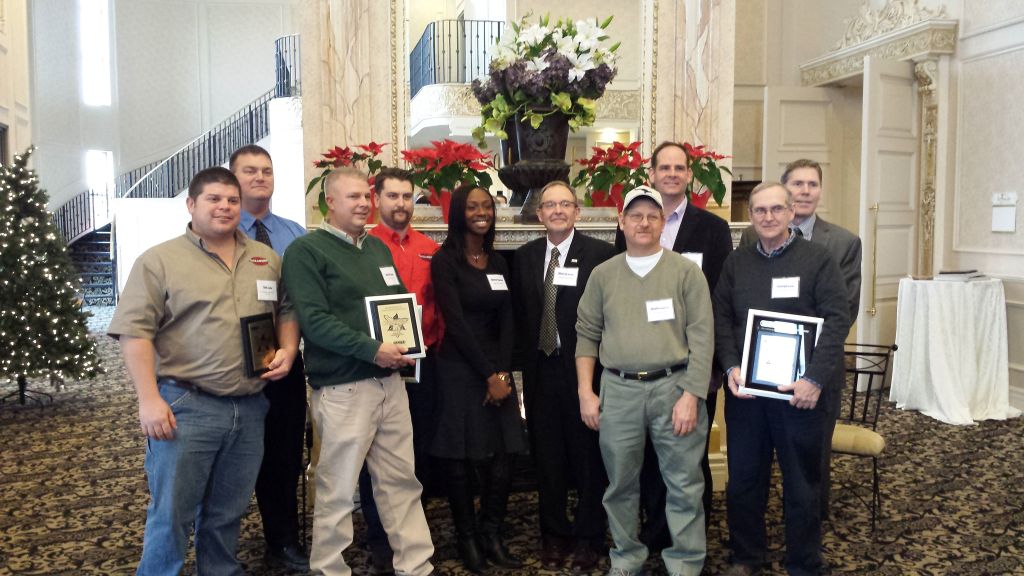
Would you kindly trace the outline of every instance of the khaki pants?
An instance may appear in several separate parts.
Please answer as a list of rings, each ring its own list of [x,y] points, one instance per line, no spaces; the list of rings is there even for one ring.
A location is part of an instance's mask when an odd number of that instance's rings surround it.
[[[394,568],[398,575],[423,576],[432,572],[430,560],[434,550],[420,500],[422,488],[415,476],[411,422],[404,382],[395,372],[388,377],[364,380],[313,390],[311,404],[315,428],[320,440],[319,462],[317,467],[312,549],[310,562],[313,573],[329,576],[348,576],[352,573],[341,554],[353,541],[352,513],[360,468],[365,459],[372,479],[374,495],[389,542],[394,552]]]

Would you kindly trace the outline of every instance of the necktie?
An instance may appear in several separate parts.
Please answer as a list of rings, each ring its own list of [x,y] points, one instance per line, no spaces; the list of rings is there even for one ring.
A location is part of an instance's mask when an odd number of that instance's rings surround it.
[[[557,288],[554,283],[554,275],[559,263],[559,250],[554,246],[551,251],[550,261],[548,265],[545,277],[543,293],[543,306],[539,339],[539,347],[545,354],[550,355],[557,349],[557,329],[555,311]]]
[[[255,239],[273,249],[268,230],[260,219],[255,219]]]

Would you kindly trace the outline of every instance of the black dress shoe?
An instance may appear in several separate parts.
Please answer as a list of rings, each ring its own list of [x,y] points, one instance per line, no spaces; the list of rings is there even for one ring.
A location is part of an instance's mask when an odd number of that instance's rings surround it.
[[[508,551],[503,542],[500,536],[494,533],[482,533],[480,538],[481,542],[481,547],[488,561],[500,568],[513,569],[517,569],[522,567],[522,562]]]
[[[282,567],[292,571],[306,573],[310,571],[309,559],[305,552],[297,545],[277,546],[271,546],[267,545],[265,552],[265,561],[272,566]]]
[[[465,569],[475,575],[483,574],[488,566],[487,562],[476,538],[471,534],[466,536],[461,536],[457,538],[457,545],[459,556]]]

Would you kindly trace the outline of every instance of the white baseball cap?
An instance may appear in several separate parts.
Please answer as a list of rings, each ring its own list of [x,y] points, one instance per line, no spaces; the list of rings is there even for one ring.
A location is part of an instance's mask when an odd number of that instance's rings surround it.
[[[656,190],[645,185],[641,185],[627,193],[623,201],[623,212],[627,209],[633,201],[639,198],[648,198],[658,205],[658,207],[663,209],[664,207],[661,194]]]

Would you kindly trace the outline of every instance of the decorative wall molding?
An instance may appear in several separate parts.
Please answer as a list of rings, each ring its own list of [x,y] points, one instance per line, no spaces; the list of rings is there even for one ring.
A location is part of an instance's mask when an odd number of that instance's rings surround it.
[[[6,33],[6,0],[0,0],[0,33]]]
[[[937,97],[938,65],[935,60],[927,60],[917,64],[914,69],[920,99],[921,121],[920,149],[920,210],[919,214],[920,226],[920,248],[917,268],[920,274],[929,275],[933,274],[933,265],[936,198],[936,150],[938,138],[938,104]]]
[[[456,117],[479,117],[481,107],[473,95],[470,84],[436,84],[423,86],[410,103],[410,118],[409,125],[415,131],[418,127],[435,124],[442,119],[446,121]],[[641,116],[641,90],[607,90],[603,97],[597,100],[596,114],[602,121],[607,120],[614,121],[621,120],[636,122]]]
[[[918,0],[890,0],[884,7],[877,11],[873,10],[870,5],[870,0],[865,0],[861,6],[859,15],[845,20],[847,28],[845,35],[834,47],[832,51],[837,51],[847,47],[859,44],[871,39],[927,20],[938,19],[943,19],[947,17],[944,5],[934,10],[919,5]]]
[[[934,19],[921,22],[868,39],[859,44],[850,46],[809,61],[801,65],[801,77],[803,86],[826,86],[862,74],[864,57],[870,55],[888,60],[917,62],[936,59],[942,55],[952,54],[956,48],[958,22],[954,20],[938,20]]]

